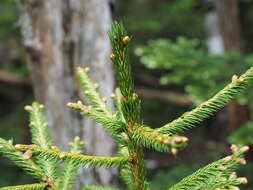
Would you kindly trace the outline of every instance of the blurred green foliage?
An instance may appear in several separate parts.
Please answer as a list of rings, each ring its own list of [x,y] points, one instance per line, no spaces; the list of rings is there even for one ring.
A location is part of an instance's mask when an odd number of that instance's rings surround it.
[[[18,11],[15,0],[1,0],[0,5],[0,39],[4,37],[8,36],[14,33],[18,33],[18,28],[15,24],[17,23],[19,14]]]
[[[150,41],[147,46],[139,46],[135,51],[136,55],[140,56],[140,61],[147,67],[151,69],[162,69],[167,71],[160,78],[160,82],[163,84],[172,84],[183,85],[190,98],[197,104],[209,98],[224,87],[227,84],[231,81],[233,74],[237,74],[239,75],[252,66],[253,58],[253,54],[247,55],[242,55],[236,52],[229,52],[223,55],[211,55],[203,48],[201,48],[199,40],[190,40],[183,37],[178,37],[175,43],[170,40],[161,39]],[[253,97],[253,93],[250,89],[247,93],[250,93],[248,97],[242,96],[238,97],[238,101],[241,103],[246,103],[249,97]]]
[[[228,141],[231,143],[243,145],[253,145],[253,121],[249,121],[244,125],[242,126],[234,132],[228,137]]]

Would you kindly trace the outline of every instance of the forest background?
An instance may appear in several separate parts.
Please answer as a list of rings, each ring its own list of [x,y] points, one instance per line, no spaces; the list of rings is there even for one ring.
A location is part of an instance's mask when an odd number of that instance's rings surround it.
[[[220,89],[232,79],[250,67],[253,62],[253,27],[253,2],[249,0],[157,0],[118,0],[116,1],[106,1],[111,18],[96,16],[85,18],[89,21],[82,22],[84,29],[98,25],[106,29],[112,20],[122,21],[134,39],[131,47],[130,58],[133,64],[136,84],[136,90],[142,98],[143,114],[144,121],[151,126],[159,126],[165,123],[168,119],[172,120],[209,97]],[[28,116],[23,109],[26,104],[30,104],[35,99],[48,103],[53,100],[46,100],[48,96],[39,96],[43,90],[38,81],[47,78],[47,72],[34,76],[34,71],[39,69],[34,62],[33,53],[34,46],[27,45],[26,24],[25,15],[31,13],[28,1],[0,0],[0,135],[6,139],[15,139],[15,143],[29,143],[30,137],[28,125]],[[186,133],[190,140],[190,145],[175,158],[164,153],[157,153],[150,151],[146,151],[146,158],[150,172],[150,179],[153,189],[163,189],[177,182],[200,167],[227,154],[230,143],[253,145],[253,124],[251,120],[253,111],[252,97],[253,91],[249,90],[212,117],[199,125],[203,126]],[[0,186],[30,183],[32,179],[4,158],[0,158],[0,170],[5,172],[0,178]],[[93,48],[89,49],[92,39],[84,41],[83,48],[73,50],[69,38],[74,34],[69,34],[64,40],[64,51],[79,50],[90,53],[82,56],[73,54],[64,54],[64,59],[71,59],[71,55],[79,56],[81,60],[89,62],[90,56],[101,55],[100,49]],[[104,173],[106,171],[92,171],[95,177],[85,175],[85,178],[102,184],[115,183],[121,183],[116,180],[106,179],[102,176],[114,176],[116,172]],[[241,168],[240,175],[248,177],[249,185],[242,188],[246,189],[253,189],[253,176],[249,174],[253,169],[253,155],[251,151],[248,156],[248,164]],[[103,73],[101,69],[107,74],[111,73],[112,77],[106,80],[111,84],[102,88],[111,89],[114,85],[110,62],[99,67],[93,74],[95,78]],[[64,148],[64,139],[72,138],[63,135],[54,140]],[[114,147],[112,141],[107,142],[111,148],[101,154],[112,154]],[[72,135],[78,135],[84,138],[88,132],[75,130]],[[94,10],[92,6],[98,7],[96,3],[86,7],[85,11]],[[94,145],[98,139],[88,139],[88,144]],[[74,14],[62,18],[74,18]],[[57,133],[57,129],[52,128],[52,133]],[[94,154],[98,153],[90,151],[89,146],[87,152]],[[64,28],[65,33],[72,31]],[[52,110],[60,108],[52,106]],[[40,5],[33,5],[39,9]],[[52,119],[52,123],[59,124]],[[60,104],[65,107],[64,101]],[[83,121],[89,126],[88,121]],[[100,10],[106,10],[102,6]],[[66,88],[72,90],[72,86]],[[105,90],[105,94],[111,93]],[[100,148],[95,146],[96,151]],[[70,130],[66,128],[65,133]]]

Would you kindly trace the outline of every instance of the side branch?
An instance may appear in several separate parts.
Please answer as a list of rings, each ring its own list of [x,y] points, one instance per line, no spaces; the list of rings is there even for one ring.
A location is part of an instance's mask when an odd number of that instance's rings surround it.
[[[96,89],[100,86],[96,83],[93,84],[93,83],[88,76],[88,71],[90,70],[88,67],[84,68],[79,67],[76,69],[77,75],[77,79],[78,77],[81,87],[81,88],[88,100],[91,106],[97,110],[101,110],[100,111],[105,113],[108,117],[110,117],[114,114],[112,112],[108,107],[108,105],[106,105],[105,100],[102,99]]]
[[[173,134],[177,134],[186,130],[194,127],[199,123],[209,116],[214,114],[216,111],[220,109],[231,100],[240,92],[246,88],[253,80],[253,67],[251,67],[248,71],[239,77],[238,78],[235,74],[233,77],[231,83],[227,85],[224,89],[217,93],[217,94],[207,101],[201,104],[190,112],[187,112],[177,119],[155,130],[155,132],[161,133],[164,134],[168,133]]]
[[[15,186],[3,187],[1,188],[0,186],[0,190],[43,190],[49,185],[46,183],[39,184],[38,182],[38,184],[33,184],[25,185]]]
[[[83,155],[76,153],[72,153],[64,152],[57,150],[45,150],[33,145],[24,145],[19,144],[15,145],[16,149],[20,151],[29,150],[32,152],[32,155],[41,157],[42,158],[47,159],[60,160],[67,161],[71,161],[78,165],[82,166],[93,167],[113,167],[130,162],[132,160],[128,157],[105,157],[89,156]]]
[[[248,151],[249,147],[246,146],[239,149],[239,148],[232,144],[231,149],[233,153],[233,154],[224,158],[214,162],[196,171],[196,172],[185,178],[167,190],[174,190],[197,189],[206,189],[204,190],[222,189],[225,187],[229,189],[239,184],[245,184],[247,183],[247,179],[242,177],[238,178],[237,177],[236,173],[233,171],[241,164],[246,164],[246,162],[243,157],[243,154]]]
[[[186,146],[187,142],[188,142],[188,138],[186,137],[174,135],[165,135],[157,133],[154,132],[154,130],[146,126],[141,126],[134,130],[132,138],[140,145],[145,147],[148,148],[152,148],[158,151],[163,152],[171,152],[172,154],[176,154],[178,151],[178,149],[183,147]]]
[[[84,105],[81,101],[76,102],[78,103],[68,103],[67,106],[73,109],[80,110],[83,115],[89,116],[99,123],[112,134],[118,134],[124,130],[126,126],[124,125],[126,124],[116,118],[116,115],[111,117],[109,117],[102,112],[102,113],[92,109],[92,107]]]
[[[25,154],[24,156],[21,152],[17,152],[15,147],[13,146],[11,141],[7,141],[1,138],[0,139],[0,153],[2,154],[13,162],[18,166],[20,167],[27,173],[39,180],[45,181],[47,178],[43,173],[43,172],[32,160],[28,160],[24,159]]]

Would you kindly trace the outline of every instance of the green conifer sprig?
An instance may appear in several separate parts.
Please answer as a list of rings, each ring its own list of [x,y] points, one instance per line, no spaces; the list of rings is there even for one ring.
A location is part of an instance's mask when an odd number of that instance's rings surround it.
[[[186,137],[175,135],[170,135],[164,134],[154,133],[153,129],[150,128],[146,126],[141,126],[134,130],[132,138],[140,145],[147,148],[152,148],[158,151],[163,152],[174,152],[181,148],[185,147],[188,141],[188,138]]]
[[[108,105],[106,103],[106,99],[102,99],[100,95],[97,91],[96,89],[100,86],[99,85],[98,83],[93,83],[90,79],[88,75],[89,70],[91,70],[88,67],[84,68],[79,67],[76,69],[77,77],[78,78],[80,83],[81,89],[84,93],[90,104],[95,110],[102,112],[108,117],[112,117],[113,115],[112,111],[110,110]]]
[[[110,57],[114,64],[116,71],[117,75],[116,75],[119,87],[121,92],[124,97],[131,97],[134,91],[134,82],[132,74],[131,64],[129,64],[128,45],[128,44],[131,39],[127,34],[126,30],[125,29],[122,24],[116,23],[114,23],[111,28],[110,32],[109,33],[109,37],[111,42],[112,48],[112,52],[113,52]]]
[[[78,103],[67,103],[68,107],[79,110],[82,114],[88,116],[92,117],[95,121],[99,123],[112,134],[117,134],[123,132],[126,126],[125,123],[120,120],[116,117],[116,115],[109,117],[102,112],[97,111],[92,108],[91,106],[87,106],[85,105],[80,101],[76,102]]]
[[[199,123],[205,119],[212,115],[216,112],[231,100],[250,84],[252,84],[253,80],[253,67],[249,69],[249,70],[239,77],[238,78],[235,74],[232,78],[232,82],[210,99],[207,101],[201,104],[190,112],[187,112],[177,119],[167,124],[162,127],[156,129],[155,132],[158,132],[164,134],[177,134],[194,127]]]
[[[43,183],[39,184],[34,184],[24,185],[16,186],[4,187],[0,188],[0,190],[43,190],[49,185],[46,183]]]
[[[30,150],[32,151],[32,155],[38,158],[38,157],[45,160],[58,160],[67,161],[67,162],[71,160],[77,165],[91,167],[112,167],[119,166],[126,163],[131,161],[131,158],[127,157],[108,157],[88,156],[76,153],[63,152],[58,149],[43,149],[35,145],[26,145],[18,144],[16,145],[15,146],[17,151],[25,151]]]
[[[42,105],[36,102],[35,102],[30,106],[25,106],[25,110],[29,112],[30,116],[30,123],[29,125],[31,130],[32,138],[32,143],[46,150],[46,149],[50,149],[52,146],[52,139],[49,133],[49,129],[47,123],[45,119],[44,109],[44,105]],[[42,170],[44,170],[45,174],[49,179],[52,182],[56,180],[56,167],[57,165],[54,159],[49,161],[45,160],[41,159],[43,160],[37,160],[37,164],[39,165]]]
[[[29,160],[24,159],[24,157],[23,153],[19,152],[17,152],[15,147],[12,145],[12,141],[7,141],[1,138],[0,139],[0,153],[2,153],[2,155],[8,158],[27,173],[32,176],[36,179],[41,180],[46,180],[46,177],[43,172],[32,160],[28,159]]]
[[[245,146],[246,147],[238,148],[237,146],[233,145],[231,147],[233,154],[210,164],[200,169],[191,175],[183,179],[182,181],[168,189],[170,190],[174,190],[199,189],[210,189],[214,190],[217,188],[221,188],[225,186],[228,190],[229,189],[234,186],[236,186],[240,184],[244,184],[248,183],[246,178],[237,178],[237,177],[233,171],[237,169],[237,167],[241,164],[245,164],[245,160],[243,158],[243,154],[248,151],[249,147]]]
[[[61,176],[60,183],[58,186],[58,189],[64,190],[68,190],[72,189],[74,185],[76,180],[77,180],[77,176],[79,167],[73,160],[69,159],[64,163],[64,167],[63,172]],[[73,153],[81,154],[83,149],[84,142],[81,141],[80,138],[79,136],[75,137],[74,142],[73,142],[69,144],[70,148],[70,152]]]

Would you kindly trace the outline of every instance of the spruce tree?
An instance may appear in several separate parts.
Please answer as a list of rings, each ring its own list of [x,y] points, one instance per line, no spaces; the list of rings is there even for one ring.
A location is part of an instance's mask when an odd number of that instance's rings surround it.
[[[52,141],[44,114],[44,106],[36,102],[24,108],[30,113],[30,127],[32,135],[32,145],[18,144],[14,145],[12,140],[8,141],[0,138],[0,152],[14,163],[36,179],[39,183],[26,185],[3,187],[0,190],[40,190],[44,189],[53,190],[69,190],[73,188],[80,167],[119,167],[122,180],[124,181],[129,190],[149,190],[149,185],[146,179],[146,172],[145,163],[143,157],[143,149],[148,148],[163,152],[169,152],[173,155],[176,155],[178,151],[187,145],[188,138],[180,135],[183,132],[194,127],[199,123],[210,116],[225,105],[253,81],[253,67],[239,77],[233,77],[231,83],[207,101],[201,104],[191,111],[187,112],[177,119],[163,126],[154,129],[144,124],[140,116],[141,104],[139,97],[134,91],[134,83],[131,66],[128,57],[128,45],[131,40],[123,26],[118,23],[114,23],[110,31],[109,35],[112,45],[113,52],[110,57],[115,67],[117,79],[119,87],[111,97],[114,101],[116,106],[116,111],[109,107],[106,102],[107,98],[101,98],[97,90],[98,84],[92,82],[88,77],[89,68],[76,68],[76,74],[89,105],[87,105],[80,101],[73,103],[68,103],[68,107],[72,108],[78,111],[83,115],[91,118],[102,125],[115,140],[118,146],[118,152],[116,157],[104,157],[83,155],[82,151],[84,144],[77,136],[70,145],[69,152],[64,152],[54,145]],[[247,179],[243,177],[237,177],[235,170],[242,164],[246,164],[243,154],[249,150],[248,146],[240,147],[233,145],[231,147],[232,153],[231,155],[214,162],[200,169],[173,186],[167,190],[238,190],[238,185],[247,183]],[[114,188],[89,185],[82,187],[83,190],[117,190]],[[59,165],[63,162],[63,166]]]

